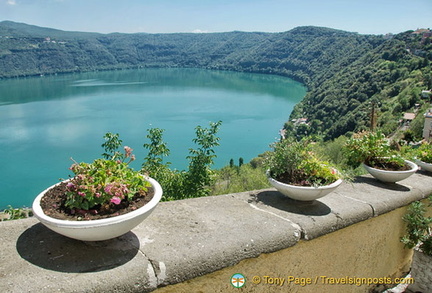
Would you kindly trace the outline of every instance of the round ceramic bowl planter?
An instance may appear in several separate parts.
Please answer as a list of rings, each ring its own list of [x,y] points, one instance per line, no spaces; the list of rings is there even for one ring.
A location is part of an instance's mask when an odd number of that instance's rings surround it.
[[[405,163],[409,165],[411,168],[410,170],[400,171],[391,171],[383,170],[371,167],[367,165],[363,164],[363,166],[372,176],[380,181],[388,183],[394,183],[402,180],[407,178],[413,174],[418,170],[418,166],[414,163],[410,161],[406,160],[405,159]]]
[[[432,164],[421,161],[417,159],[416,158],[415,162],[421,169],[429,172],[432,172]]]
[[[276,180],[268,175],[268,179],[271,185],[284,195],[292,199],[300,201],[312,201],[325,196],[333,191],[342,183],[341,178],[331,184],[323,186],[312,187],[304,186],[297,186],[284,183]]]
[[[122,235],[130,231],[144,220],[154,209],[161,199],[162,195],[162,189],[159,183],[155,180],[151,178],[146,178],[150,183],[154,190],[154,195],[152,199],[142,207],[134,211],[121,215],[103,219],[83,221],[73,221],[56,219],[45,215],[40,205],[41,199],[48,190],[61,183],[59,183],[48,188],[39,194],[35,199],[32,207],[35,217],[48,228],[62,235],[75,239],[85,241],[101,241],[111,239]]]

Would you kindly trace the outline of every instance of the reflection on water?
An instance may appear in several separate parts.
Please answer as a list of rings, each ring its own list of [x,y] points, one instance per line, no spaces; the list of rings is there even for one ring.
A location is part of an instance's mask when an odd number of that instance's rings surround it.
[[[221,146],[217,148],[216,167],[223,167],[232,158],[236,161],[242,156],[246,162],[258,154],[265,151],[277,135],[279,129],[288,118],[293,106],[305,95],[305,88],[300,84],[289,79],[277,76],[191,69],[147,69],[142,70],[109,71],[20,79],[0,80],[0,163],[0,210],[10,204],[16,206],[31,205],[32,199],[46,187],[67,176],[71,157],[78,161],[91,161],[102,154],[103,135],[107,132],[119,133],[125,145],[132,146],[137,157],[134,168],[139,168],[146,153],[142,146],[146,141],[147,129],[157,127],[165,129],[165,139],[171,151],[169,160],[174,168],[186,169],[188,150],[193,146],[194,128],[198,125],[207,126],[210,121],[223,121],[219,134]]]

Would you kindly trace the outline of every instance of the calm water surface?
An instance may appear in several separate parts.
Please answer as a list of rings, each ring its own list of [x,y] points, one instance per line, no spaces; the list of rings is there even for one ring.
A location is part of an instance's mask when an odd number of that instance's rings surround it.
[[[78,161],[91,162],[102,154],[103,135],[107,132],[119,133],[124,145],[132,147],[138,159],[132,166],[138,169],[147,152],[142,146],[146,141],[147,129],[155,127],[165,129],[164,138],[171,151],[170,160],[172,168],[186,169],[189,162],[185,159],[190,148],[195,147],[192,140],[195,136],[194,128],[198,125],[207,127],[210,122],[223,121],[219,133],[221,145],[216,149],[217,159],[214,167],[218,168],[228,164],[232,157],[236,163],[241,156],[246,162],[268,149],[291,112],[293,107],[305,94],[305,88],[300,84],[289,79],[277,76],[192,69],[144,69],[136,70],[99,72],[7,80],[0,80],[0,210],[8,205],[19,206],[30,206],[34,197],[45,188],[68,176],[71,156]]]

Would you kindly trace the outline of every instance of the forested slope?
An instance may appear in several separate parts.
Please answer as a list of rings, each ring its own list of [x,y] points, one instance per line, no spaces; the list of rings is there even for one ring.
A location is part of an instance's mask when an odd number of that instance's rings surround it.
[[[291,118],[308,117],[309,124],[295,125],[287,122],[286,129],[298,135],[320,133],[329,139],[367,126],[371,100],[376,101],[380,108],[379,125],[389,132],[396,128],[398,120],[404,111],[409,110],[418,101],[420,90],[432,87],[430,61],[432,54],[430,38],[423,39],[422,35],[405,32],[388,39],[381,36],[365,35],[318,27],[301,27],[282,33],[236,32],[201,34],[184,33],[174,34],[108,34],[69,32],[5,21],[0,23],[0,78],[96,70],[149,67],[190,67],[268,73],[287,76],[302,82],[308,86],[309,91],[306,97],[293,111]]]
[[[397,128],[404,112],[414,112],[416,104],[423,105],[429,105],[430,99],[421,99],[421,91],[432,88],[432,76],[430,60],[432,59],[432,51],[431,38],[424,38],[411,32],[406,32],[397,35],[371,50],[344,68],[328,76],[310,90],[303,101],[297,105],[292,114],[292,118],[307,117],[310,124],[295,127],[292,123],[285,126],[290,130],[295,128],[296,134],[321,133],[327,138],[334,138],[351,131],[356,131],[370,127],[370,119],[372,103],[376,104],[377,114],[377,124],[385,133],[389,134]]]

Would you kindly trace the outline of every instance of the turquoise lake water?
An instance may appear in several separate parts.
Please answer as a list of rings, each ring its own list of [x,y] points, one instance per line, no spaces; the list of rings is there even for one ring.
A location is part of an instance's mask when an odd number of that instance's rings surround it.
[[[216,151],[215,168],[224,167],[232,157],[235,162],[241,157],[247,162],[259,154],[269,149],[269,145],[278,137],[278,131],[288,119],[294,105],[304,97],[306,90],[303,85],[290,79],[278,76],[194,69],[143,69],[139,70],[108,71],[4,80],[0,80],[0,210],[8,206],[31,206],[33,199],[39,192],[69,175],[70,157],[78,161],[91,162],[102,154],[103,135],[107,132],[119,133],[124,145],[132,147],[137,158],[132,166],[138,170],[147,151],[141,146],[147,141],[147,129],[155,127],[165,129],[164,138],[172,154],[166,159],[172,163],[172,168],[186,169],[188,164],[186,157],[190,148],[194,148],[195,127],[199,125],[206,127],[212,122],[223,121],[218,134],[221,139]]]

